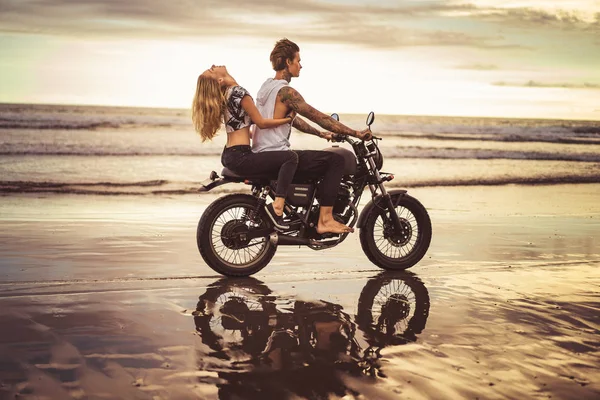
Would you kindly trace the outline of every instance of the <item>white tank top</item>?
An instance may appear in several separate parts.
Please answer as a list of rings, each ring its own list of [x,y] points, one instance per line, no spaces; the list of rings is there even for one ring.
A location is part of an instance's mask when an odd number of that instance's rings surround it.
[[[289,139],[291,132],[291,123],[286,123],[273,128],[261,129],[256,126],[252,139],[252,150],[254,153],[268,151],[283,151],[290,150],[290,144]],[[256,101],[256,105],[258,110],[264,118],[272,119],[274,112],[278,91],[289,84],[286,80],[276,80],[269,78],[263,84],[259,90]]]

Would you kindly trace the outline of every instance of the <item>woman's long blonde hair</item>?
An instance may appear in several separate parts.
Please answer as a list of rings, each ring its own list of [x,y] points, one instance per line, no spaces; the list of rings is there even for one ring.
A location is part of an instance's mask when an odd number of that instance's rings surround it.
[[[219,83],[216,79],[201,75],[197,79],[197,86],[192,105],[192,119],[195,129],[200,135],[203,142],[214,138],[224,119],[224,114],[226,103],[224,94]]]

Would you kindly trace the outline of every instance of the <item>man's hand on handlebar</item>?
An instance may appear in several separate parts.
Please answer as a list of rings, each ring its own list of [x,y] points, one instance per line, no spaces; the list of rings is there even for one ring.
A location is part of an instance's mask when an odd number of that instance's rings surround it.
[[[319,136],[319,137],[327,140],[328,141],[336,141],[334,138],[334,133],[326,131],[322,131]]]
[[[332,142],[343,142],[346,135],[324,131],[320,133],[320,137]],[[365,141],[373,139],[372,131],[368,128],[362,131],[356,131],[355,137],[361,140]]]
[[[364,141],[371,140],[373,136],[371,131],[370,128],[368,128],[362,131],[357,131],[357,133],[356,137]]]

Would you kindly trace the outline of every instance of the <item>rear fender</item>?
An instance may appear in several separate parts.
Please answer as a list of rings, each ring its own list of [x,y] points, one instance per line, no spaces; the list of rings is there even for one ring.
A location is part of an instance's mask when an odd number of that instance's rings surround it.
[[[362,228],[367,217],[373,208],[380,203],[383,199],[383,195],[379,194],[374,198],[365,206],[360,214],[357,224],[357,228]],[[393,197],[393,196],[398,195],[401,197],[407,193],[407,190],[399,189],[388,191],[388,194]],[[387,207],[384,203],[381,207]]]
[[[215,171],[212,171],[208,179],[202,182],[201,183],[201,187],[197,190],[200,192],[206,192],[211,190],[219,186],[229,183],[239,182],[241,181],[223,177],[219,177]]]
[[[197,190],[200,192],[206,192],[211,190],[217,187],[228,183],[232,183],[236,181],[233,181],[226,178],[220,178],[214,181],[210,181],[201,183],[201,187]]]

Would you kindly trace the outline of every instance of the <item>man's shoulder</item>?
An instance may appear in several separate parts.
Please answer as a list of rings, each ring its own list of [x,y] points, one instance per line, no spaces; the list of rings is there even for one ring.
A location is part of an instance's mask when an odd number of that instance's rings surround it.
[[[294,88],[290,86],[285,86],[281,88],[280,88],[277,95],[278,99],[283,102],[290,101],[298,102],[300,101],[304,101],[302,96],[299,91]]]
[[[299,94],[299,92],[294,88],[288,84],[287,84],[283,86],[282,86],[278,89],[278,93],[281,94]]]
[[[269,86],[285,84],[286,84],[287,86],[288,82],[284,80],[275,79],[271,77],[270,77],[266,79],[261,86]]]

